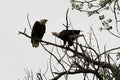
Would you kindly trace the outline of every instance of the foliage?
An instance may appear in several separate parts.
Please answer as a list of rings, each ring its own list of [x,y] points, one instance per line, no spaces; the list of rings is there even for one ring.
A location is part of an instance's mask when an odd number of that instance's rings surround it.
[[[120,9],[119,2],[120,4],[119,0],[72,0],[70,1],[71,3],[72,9],[78,10],[78,11],[87,13],[89,17],[96,14],[99,16],[99,20],[101,20],[101,22],[103,26],[103,27],[100,28],[100,30],[108,30],[108,31],[113,29],[113,27],[117,29],[116,30],[118,34],[117,34],[110,32],[112,34],[116,36],[120,36],[120,34],[118,24],[120,21],[118,17],[120,12]],[[104,15],[109,13],[109,14],[113,14],[114,17],[112,18],[104,19],[106,18],[105,16],[107,15]],[[113,19],[115,21],[115,25],[114,23],[113,21],[113,26],[109,24],[112,23]],[[104,14],[102,14],[100,13],[104,12]]]

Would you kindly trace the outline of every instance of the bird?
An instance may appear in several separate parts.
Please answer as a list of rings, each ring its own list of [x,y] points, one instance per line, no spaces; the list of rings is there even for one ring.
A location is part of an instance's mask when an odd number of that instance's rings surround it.
[[[42,39],[46,31],[46,24],[48,20],[46,19],[42,19],[39,21],[35,21],[35,22],[32,28],[31,35],[31,42],[33,47],[37,48],[39,45],[39,43]]]
[[[62,30],[62,31],[58,33],[59,32],[52,32],[53,35],[61,39],[62,41],[63,39],[63,44],[66,45],[66,41],[68,43],[68,47],[73,45],[73,41],[79,37],[80,36],[79,33],[83,31],[77,30]]]

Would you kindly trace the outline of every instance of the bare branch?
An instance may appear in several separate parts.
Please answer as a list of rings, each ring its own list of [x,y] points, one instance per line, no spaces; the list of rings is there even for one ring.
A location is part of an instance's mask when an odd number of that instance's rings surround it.
[[[113,5],[114,9],[114,15],[116,23],[116,30],[119,35],[120,35],[120,33],[118,29],[118,24],[117,20],[118,22],[116,10],[116,5],[118,1],[119,0],[115,0],[114,3],[114,7]]]
[[[27,20],[30,28],[32,31],[32,29],[29,19],[29,13],[27,13]]]
[[[53,73],[58,74],[57,76],[50,80],[57,80],[62,76],[66,74],[73,74],[86,73],[91,73],[95,75],[100,79],[98,80],[103,80],[103,79],[96,71],[88,69],[86,69],[82,68],[78,63],[78,65],[80,69],[75,71],[68,71],[59,73],[55,72]]]
[[[92,27],[91,26],[91,30],[95,38],[98,50],[99,55],[100,54],[100,50],[98,41],[96,36]]]
[[[43,40],[41,40],[42,43],[45,43],[49,45],[52,45],[60,48],[67,49],[68,51],[71,51],[73,54],[76,54],[80,58],[83,57],[83,59],[84,59],[90,63],[92,63],[96,65],[99,65],[100,67],[104,67],[104,68],[111,68],[112,65],[108,63],[105,62],[96,61],[89,58],[89,57],[86,56],[87,55],[81,54],[80,52],[77,52],[76,50],[74,50],[68,47],[60,46],[62,45],[54,44],[55,43],[47,42],[47,41],[43,41]],[[49,53],[59,62],[59,60],[57,59],[57,57],[51,53],[49,50],[48,50],[41,44],[43,47]],[[119,49],[120,47],[109,50],[107,52],[112,51],[113,50]],[[28,37],[28,35],[24,33],[21,34],[26,36],[26,37],[30,38],[30,36]],[[61,64],[61,66],[64,66]],[[83,46],[84,48],[85,46]],[[64,67],[63,68],[65,69]],[[103,64],[101,65],[101,64]],[[27,35],[27,36],[26,35]],[[81,45],[82,46],[82,45]]]
[[[66,25],[64,24],[62,25],[66,27],[66,29],[67,31],[69,27],[68,22],[68,15],[69,9],[68,7],[66,14]]]
[[[19,36],[21,34],[31,39],[31,35],[30,37],[27,33],[26,35],[26,29],[25,27],[24,32],[18,31]]]
[[[111,49],[110,49],[100,54],[99,57],[102,56],[102,55],[112,51],[120,49],[120,47],[116,47]]]
[[[65,71],[66,69],[61,62],[59,62],[58,58],[47,49],[45,47],[43,44],[41,44],[42,46],[45,50],[46,51],[52,55],[59,63],[63,68]],[[49,44],[48,41],[47,44]],[[43,40],[42,42],[44,42]]]

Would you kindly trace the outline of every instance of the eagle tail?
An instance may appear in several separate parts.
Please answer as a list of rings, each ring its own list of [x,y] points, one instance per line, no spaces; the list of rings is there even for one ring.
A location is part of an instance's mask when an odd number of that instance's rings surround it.
[[[36,48],[39,47],[39,40],[37,39],[32,39],[31,43],[32,41],[32,46]]]
[[[39,43],[35,42],[31,45],[36,48],[39,46]]]

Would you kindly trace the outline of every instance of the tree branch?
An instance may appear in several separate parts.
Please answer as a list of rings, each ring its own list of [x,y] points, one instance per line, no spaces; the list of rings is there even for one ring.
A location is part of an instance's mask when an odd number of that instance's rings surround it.
[[[30,28],[32,31],[32,29],[29,19],[29,14],[27,12],[27,20]]]
[[[98,66],[106,68],[111,68],[112,65],[106,62],[102,62],[93,60],[86,56],[87,55],[82,54],[79,52],[68,47],[66,47],[56,44],[49,42],[41,40],[42,43],[46,43],[46,44],[55,46],[63,49],[67,49],[67,50],[72,52],[72,53],[76,55],[80,58],[83,57],[83,59],[87,60],[87,61],[96,65],[100,65]],[[29,38],[32,38],[30,36],[23,32],[19,31],[19,34],[21,34]],[[120,48],[120,47],[117,48],[109,50],[108,51],[114,50]],[[51,54],[50,51],[49,53]],[[82,46],[82,45],[81,44],[81,46]],[[83,47],[84,47],[84,46],[83,45]],[[48,51],[47,50],[47,52],[48,52]]]
[[[68,7],[66,14],[66,25],[64,24],[62,25],[66,27],[66,29],[67,31],[69,27],[68,22],[68,15],[69,9]]]
[[[91,73],[95,75],[100,79],[98,80],[102,80],[104,79],[100,76],[102,75],[97,74],[99,73],[94,70],[81,68],[83,67],[78,64],[75,64],[79,66],[79,70],[72,71],[68,70],[70,71],[60,72],[61,73],[53,72],[58,75],[57,76],[50,80],[57,80],[64,75],[69,74],[73,74],[86,73]]]

